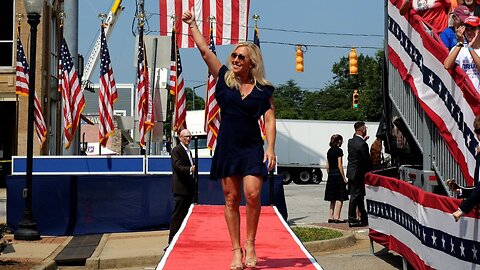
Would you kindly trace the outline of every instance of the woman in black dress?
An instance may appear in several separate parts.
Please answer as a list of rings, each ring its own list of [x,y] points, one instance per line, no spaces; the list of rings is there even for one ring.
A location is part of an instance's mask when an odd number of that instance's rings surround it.
[[[348,182],[343,169],[343,161],[342,163],[343,153],[341,147],[343,140],[342,136],[338,134],[331,135],[330,148],[327,153],[327,160],[326,167],[328,175],[324,200],[326,201],[330,201],[329,216],[328,223],[342,223],[346,221],[340,219],[342,206],[344,201],[348,200],[348,195],[346,185]],[[336,207],[337,211],[334,211]]]
[[[235,46],[226,65],[222,65],[216,55],[210,51],[209,47],[197,26],[193,9],[183,14],[182,19],[189,26],[195,42],[212,75],[217,79],[215,96],[220,109],[221,121],[210,176],[214,180],[221,179],[225,200],[225,217],[230,236],[233,254],[233,259],[229,269],[243,269],[243,253],[240,242],[240,218],[239,209],[241,198],[242,179],[246,203],[246,240],[244,246],[246,267],[256,267],[257,259],[255,249],[255,241],[261,206],[260,198],[262,183],[268,171],[275,167],[276,162],[274,150],[276,131],[273,97],[273,86],[265,79],[263,61],[259,48],[252,43],[242,42]],[[262,139],[258,121],[263,114],[265,121],[266,138],[268,143],[265,153],[263,147],[264,143]]]

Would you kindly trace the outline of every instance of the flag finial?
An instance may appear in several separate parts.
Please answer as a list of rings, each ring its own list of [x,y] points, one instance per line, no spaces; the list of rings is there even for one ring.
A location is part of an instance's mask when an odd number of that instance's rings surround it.
[[[255,28],[257,25],[258,20],[260,20],[260,15],[259,14],[255,14],[251,17],[254,19],[255,23]]]

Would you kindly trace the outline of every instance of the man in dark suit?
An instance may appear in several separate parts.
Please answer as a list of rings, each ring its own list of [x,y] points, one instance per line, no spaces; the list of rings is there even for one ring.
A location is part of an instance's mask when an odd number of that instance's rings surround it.
[[[368,146],[366,142],[367,138],[367,127],[363,121],[359,121],[354,124],[355,134],[348,142],[348,157],[347,174],[350,197],[349,205],[348,218],[349,226],[351,227],[368,226],[368,220],[364,202],[365,190],[364,175],[371,170],[371,163]],[[360,221],[357,216],[357,208],[360,214]]]
[[[170,243],[173,238],[180,228],[182,223],[188,212],[190,206],[193,202],[194,194],[194,178],[193,176],[196,169],[189,147],[191,139],[191,134],[189,130],[185,129],[180,132],[179,139],[180,143],[172,149],[171,155],[171,159],[173,171],[172,182],[172,190],[175,202],[175,206],[171,217],[169,239],[168,243]]]

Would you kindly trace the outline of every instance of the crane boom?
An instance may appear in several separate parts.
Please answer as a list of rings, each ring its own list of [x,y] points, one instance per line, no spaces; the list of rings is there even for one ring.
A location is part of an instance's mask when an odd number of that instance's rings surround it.
[[[90,54],[87,62],[85,65],[83,75],[81,81],[81,85],[82,89],[87,89],[92,88],[92,83],[90,80],[92,72],[98,61],[101,44],[101,32],[98,36],[94,46]],[[120,14],[124,9],[121,5],[122,0],[115,0],[110,10],[105,22],[106,25],[105,30],[105,34],[107,41],[112,31]]]

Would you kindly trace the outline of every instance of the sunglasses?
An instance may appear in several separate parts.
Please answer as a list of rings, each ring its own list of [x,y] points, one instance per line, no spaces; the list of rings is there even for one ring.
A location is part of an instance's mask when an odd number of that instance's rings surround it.
[[[231,54],[231,58],[234,59],[238,57],[239,60],[244,61],[245,61],[246,58],[247,57],[241,54],[238,54],[234,52],[234,53]]]

